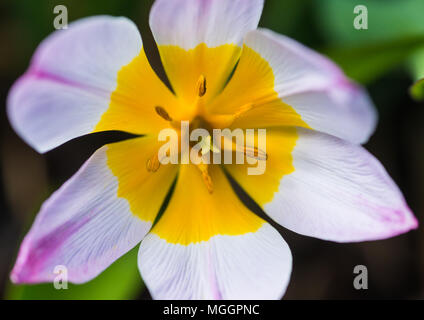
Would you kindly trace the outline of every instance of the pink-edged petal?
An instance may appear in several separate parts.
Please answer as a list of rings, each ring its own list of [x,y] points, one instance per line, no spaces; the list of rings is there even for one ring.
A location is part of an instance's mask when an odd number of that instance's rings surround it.
[[[158,176],[127,167],[138,159],[143,167],[147,156],[141,150],[152,152],[145,148],[153,142],[146,138],[138,138],[105,146],[97,151],[72,178],[68,181],[44,203],[33,225],[22,243],[17,260],[11,275],[12,281],[16,283],[35,283],[52,281],[57,275],[53,273],[56,265],[64,265],[68,270],[69,282],[82,283],[91,280],[117,259],[139,243],[149,230],[175,176],[175,168],[163,168]],[[128,150],[128,155],[132,160],[117,164],[120,169],[111,169],[111,164],[123,158],[122,151]],[[135,204],[134,196],[138,192],[137,202],[144,198],[146,205]],[[155,195],[146,193],[144,185],[155,190]],[[118,176],[123,172],[131,171],[132,175]]]
[[[278,222],[288,228],[299,233],[327,240],[342,242],[374,240],[383,239],[401,234],[417,228],[418,223],[408,206],[400,190],[379,161],[364,148],[325,134],[320,134],[299,129],[299,139],[293,152],[293,164],[296,171],[282,178],[279,190],[275,195],[274,200],[264,206],[265,211]]]
[[[262,227],[255,232],[235,236],[221,235],[215,236],[206,241],[184,245],[170,243],[152,233],[148,234],[140,245],[139,258],[139,270],[154,299],[280,299],[285,292],[290,278],[292,263],[292,257],[289,247],[276,230],[265,222]]]
[[[401,192],[379,161],[362,147],[332,136],[305,129],[297,129],[297,138],[293,151],[273,151],[270,146],[267,150],[269,157],[265,174],[261,176],[247,176],[245,168],[229,167],[229,171],[253,199],[257,201],[268,215],[281,225],[300,234],[337,242],[352,242],[383,239],[395,236],[417,228],[418,222],[407,205]],[[290,133],[284,129],[274,129],[267,132],[267,142],[271,146],[282,146],[289,140],[285,137]],[[265,198],[259,190],[263,190],[273,185],[274,191]],[[281,168],[286,168],[284,175]]]
[[[225,44],[229,44],[240,45],[246,33],[257,28],[258,24],[263,7],[263,0],[156,0],[151,10],[150,17],[150,24],[153,34],[158,45],[175,45],[187,50],[193,48],[204,42],[208,47],[216,47]]]
[[[232,78],[213,108],[219,113],[236,113],[238,108],[250,104],[254,106],[235,121],[233,127],[255,128],[287,125],[287,117],[295,119],[299,116],[303,122],[302,126],[333,135],[355,143],[365,143],[376,128],[377,117],[375,109],[369,97],[361,87],[351,82],[335,64],[325,57],[316,52],[289,38],[264,29],[250,31],[246,36],[244,43],[244,48],[238,65]],[[242,92],[242,96],[234,97],[234,91]],[[228,104],[223,101],[234,101]]]
[[[32,73],[28,73],[19,79],[12,89],[8,98],[8,115],[12,126],[22,139],[39,152],[44,153],[72,139],[92,132],[107,108],[109,101],[109,97],[106,93],[101,94],[79,87],[65,84],[47,79]]]
[[[275,78],[275,90],[283,101],[293,107],[310,127],[319,131],[325,132],[355,143],[365,143],[375,130],[377,119],[375,108],[364,90],[349,80],[338,66],[325,57],[294,40],[265,29],[249,32],[245,40],[246,45],[260,54],[270,65],[274,72]]]
[[[28,71],[16,82],[9,93],[7,106],[9,119],[13,127],[27,143],[40,152],[45,152],[73,138],[92,132],[104,113],[109,107],[111,93],[116,89],[118,71],[139,55],[142,48],[142,40],[136,27],[129,19],[104,16],[83,19],[70,24],[66,30],[58,30],[43,41],[35,53]]]

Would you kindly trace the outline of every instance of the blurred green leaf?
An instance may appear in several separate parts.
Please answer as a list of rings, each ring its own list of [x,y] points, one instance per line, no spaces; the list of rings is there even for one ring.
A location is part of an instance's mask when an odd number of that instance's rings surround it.
[[[299,1],[297,0],[287,0],[283,1],[266,1],[265,4],[263,14],[261,18],[261,25],[265,22],[264,27],[286,34],[291,34],[293,30],[298,28],[298,22],[301,17],[306,9],[307,5],[310,5],[310,0]]]
[[[340,65],[350,77],[362,83],[370,83],[390,70],[409,61],[414,54],[424,46],[424,25],[423,21],[424,7],[424,0],[369,0],[360,3],[356,0],[322,0],[317,7],[319,27],[323,35],[330,45],[326,53]],[[354,18],[358,16],[354,12],[354,7],[360,4],[365,5],[368,9],[368,30],[356,30],[353,25]]]
[[[365,84],[374,80],[389,70],[405,61],[411,54],[424,46],[424,36],[413,37],[369,45],[354,47],[340,47],[324,50],[324,53],[340,65],[348,76],[357,81]]]
[[[420,101],[424,101],[424,47],[415,53],[411,59],[411,63],[410,65],[412,73],[413,73],[414,79],[419,79],[411,86],[410,91],[411,96],[416,100]]]
[[[414,36],[424,35],[424,25],[423,21],[424,7],[424,1],[420,0],[367,0],[361,2],[357,0],[316,0],[317,10],[318,26],[321,30],[323,35],[331,44],[356,46],[366,44],[370,44],[378,42],[386,42],[397,39],[408,38]],[[368,9],[368,30],[356,30],[353,25],[353,21],[356,16],[353,11],[356,5],[365,5]]]
[[[410,93],[413,98],[420,101],[424,101],[424,78],[417,81],[417,82],[413,84],[410,90]]]
[[[137,258],[138,246],[118,260],[97,277],[93,280],[85,284],[77,285],[69,283],[68,288],[59,290],[55,289],[52,283],[41,284],[37,285],[14,285],[10,284],[6,294],[6,299],[21,300],[35,299],[36,300],[108,300],[135,299],[144,287],[137,266]]]
[[[411,70],[415,80],[417,80],[423,77],[424,73],[424,45],[423,48],[422,48],[415,53],[414,54],[411,58],[410,62],[410,68]]]

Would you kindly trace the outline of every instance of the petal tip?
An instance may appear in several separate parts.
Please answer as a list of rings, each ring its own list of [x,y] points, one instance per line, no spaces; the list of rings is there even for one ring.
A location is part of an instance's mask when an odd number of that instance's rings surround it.
[[[24,272],[22,272],[21,268],[15,266],[11,272],[10,275],[10,281],[14,284],[18,285],[21,284],[27,284],[32,283],[30,277],[26,277]]]
[[[408,230],[405,232],[412,230],[414,230],[418,229],[419,225],[419,221],[409,208],[407,206],[409,215]]]
[[[29,93],[28,88],[28,80],[35,76],[30,68],[29,70],[16,80],[9,90],[8,95],[6,101],[6,112],[8,120],[11,126],[21,139],[25,141],[28,145],[41,154],[45,153],[51,149],[45,147],[45,145],[41,143],[37,143],[32,139],[30,134],[26,132],[27,125],[24,124],[25,120],[25,111],[23,108],[26,104],[21,100],[25,100]]]
[[[394,214],[402,217],[398,222],[397,226],[392,229],[392,230],[393,231],[388,234],[388,238],[398,236],[406,233],[410,231],[415,230],[419,227],[419,222],[418,220],[407,205],[405,203],[405,206],[404,210],[398,210],[394,211]]]
[[[10,274],[10,281],[14,284],[18,284],[22,283],[20,281],[19,273],[14,270],[16,269],[13,269]]]
[[[17,284],[32,283],[33,273],[34,263],[28,263],[28,244],[27,246],[28,240],[24,240],[20,249],[14,266],[10,274],[10,279],[12,283]]]

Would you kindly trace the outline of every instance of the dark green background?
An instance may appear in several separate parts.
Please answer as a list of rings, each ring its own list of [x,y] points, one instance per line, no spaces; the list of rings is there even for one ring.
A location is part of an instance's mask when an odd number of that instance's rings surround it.
[[[262,26],[290,36],[335,59],[351,77],[367,86],[380,114],[378,130],[366,146],[384,165],[403,191],[410,206],[421,222],[424,217],[424,125],[424,107],[410,98],[409,89],[413,82],[424,76],[424,0],[267,0],[261,23]],[[0,92],[1,96],[0,125],[0,297],[8,299],[126,299],[151,298],[143,285],[136,266],[136,250],[122,258],[95,280],[85,285],[71,285],[68,290],[56,291],[51,284],[32,286],[12,286],[8,279],[20,241],[30,225],[42,201],[72,175],[94,151],[104,143],[124,139],[125,135],[117,133],[98,134],[76,139],[44,155],[39,155],[19,139],[9,126],[5,113],[5,103],[9,87],[25,70],[38,43],[53,31],[54,6],[61,4],[67,5],[70,21],[87,16],[100,14],[123,15],[135,21],[141,31],[148,56],[157,72],[164,76],[148,25],[148,15],[152,0],[57,1],[49,0],[3,0],[0,4]],[[292,278],[285,299],[323,299],[424,298],[424,235],[423,228],[389,240],[352,244],[338,244],[300,236],[283,228],[278,228],[292,249],[294,261]],[[358,291],[353,288],[353,267],[359,264],[367,265],[369,273],[369,290]],[[353,7],[359,4],[366,4],[369,11],[369,29],[360,31],[353,28]]]

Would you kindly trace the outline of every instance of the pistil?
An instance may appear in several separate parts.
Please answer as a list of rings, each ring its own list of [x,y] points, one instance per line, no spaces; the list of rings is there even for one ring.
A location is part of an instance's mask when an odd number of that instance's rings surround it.
[[[208,164],[201,163],[197,165],[197,167],[200,171],[202,175],[203,180],[206,186],[209,193],[212,194],[213,192],[213,183],[208,171]]]

